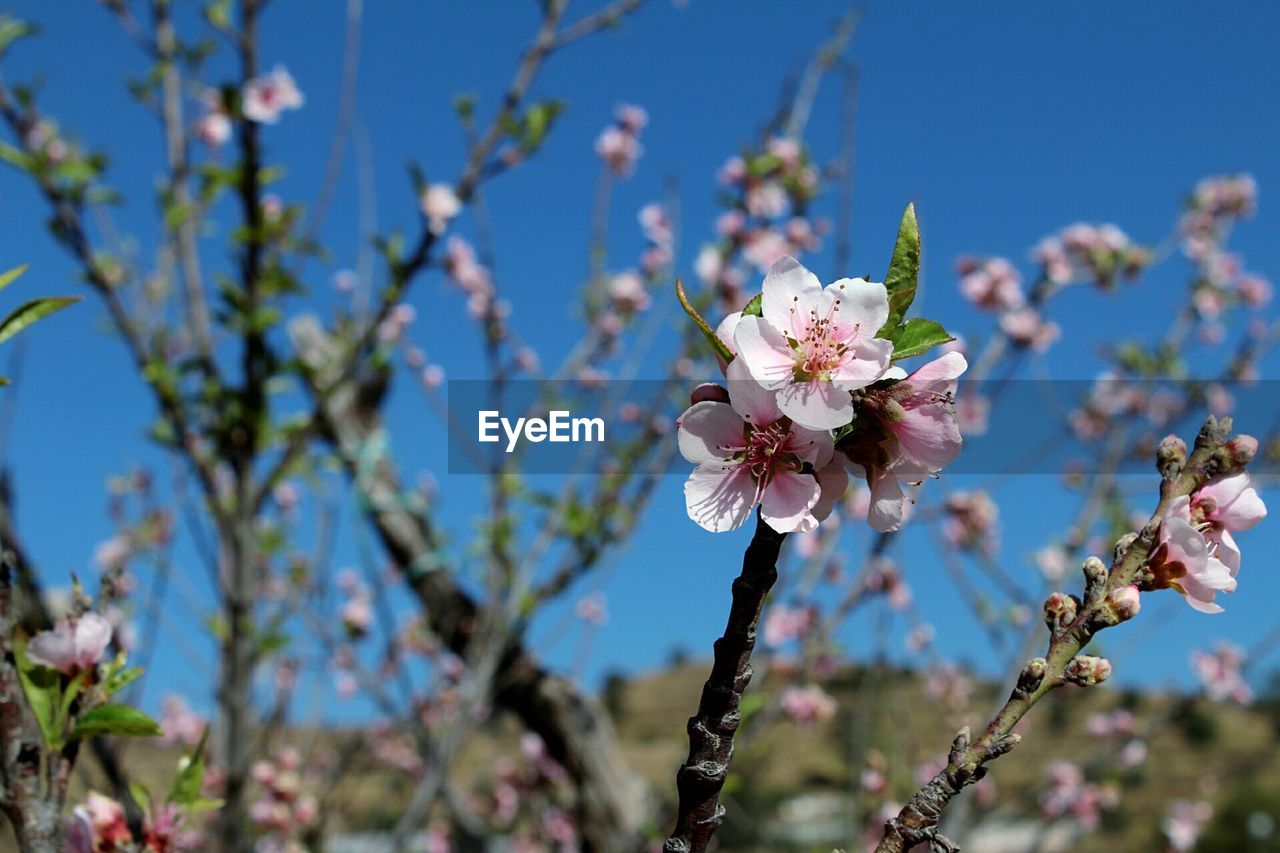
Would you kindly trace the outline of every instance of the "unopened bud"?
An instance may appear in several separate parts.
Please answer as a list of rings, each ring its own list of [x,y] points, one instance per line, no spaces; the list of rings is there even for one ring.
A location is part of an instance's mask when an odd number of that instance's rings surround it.
[[[1079,608],[1079,601],[1073,596],[1059,592],[1054,592],[1044,601],[1044,616],[1046,624],[1055,634],[1060,633],[1068,626],[1074,622]]]
[[[1140,599],[1139,588],[1135,585],[1131,584],[1116,589],[1109,593],[1095,612],[1094,620],[1097,627],[1107,627],[1117,625],[1134,617],[1140,609]]]
[[[1063,676],[1066,681],[1081,686],[1092,686],[1105,682],[1111,673],[1111,664],[1104,658],[1088,655],[1079,655],[1071,660],[1067,665],[1064,671]]]
[[[1127,554],[1130,548],[1138,537],[1138,532],[1129,532],[1118,539],[1115,545],[1114,552],[1114,560],[1118,562]]]
[[[1020,673],[1017,682],[1017,690],[1022,693],[1028,694],[1038,689],[1044,677],[1047,667],[1046,659],[1041,656],[1028,661]]]
[[[1172,479],[1180,473],[1186,462],[1187,454],[1187,447],[1184,441],[1176,435],[1170,434],[1161,440],[1156,449],[1156,468],[1164,479]]]
[[[1096,556],[1090,556],[1082,563],[1082,570],[1085,580],[1086,601],[1091,604],[1097,601],[1101,596],[1104,590],[1108,574],[1107,566]]]
[[[695,405],[700,402],[719,402],[728,404],[730,401],[727,389],[715,383],[702,383],[693,389],[690,396],[691,405]]]
[[[1225,448],[1230,455],[1231,461],[1235,468],[1242,468],[1254,459],[1258,450],[1259,444],[1255,437],[1244,434],[1238,434],[1226,442]]]

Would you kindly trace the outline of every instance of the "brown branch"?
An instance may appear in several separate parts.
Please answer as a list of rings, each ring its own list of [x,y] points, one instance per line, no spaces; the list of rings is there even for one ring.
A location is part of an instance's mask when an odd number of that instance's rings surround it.
[[[1084,561],[1085,596],[1067,624],[1050,626],[1052,634],[1046,656],[1027,661],[1010,696],[975,741],[966,727],[953,742],[947,766],[918,791],[895,817],[888,821],[876,853],[903,853],[918,844],[927,844],[934,853],[956,853],[960,847],[939,832],[939,822],[949,802],[965,787],[983,778],[987,763],[1012,749],[1021,739],[1012,729],[1047,692],[1069,683],[1086,686],[1104,679],[1111,666],[1088,656],[1077,656],[1098,631],[1129,618],[1118,612],[1110,593],[1138,581],[1140,589],[1153,589],[1145,576],[1146,564],[1156,542],[1159,527],[1173,501],[1196,490],[1214,476],[1232,473],[1244,467],[1226,444],[1232,420],[1208,418],[1201,430],[1192,453],[1180,469],[1167,468],[1161,484],[1159,504],[1141,532],[1121,540],[1110,570],[1094,556]]]
[[[775,531],[759,516],[756,531],[744,555],[742,573],[732,582],[733,601],[724,635],[716,641],[713,668],[704,686],[697,714],[688,721],[690,748],[688,757],[677,773],[679,804],[675,828],[662,849],[668,853],[702,853],[723,821],[725,810],[719,800],[733,752],[733,738],[740,721],[739,705],[753,673],[750,661],[766,596],[777,579],[777,561],[785,534]]]

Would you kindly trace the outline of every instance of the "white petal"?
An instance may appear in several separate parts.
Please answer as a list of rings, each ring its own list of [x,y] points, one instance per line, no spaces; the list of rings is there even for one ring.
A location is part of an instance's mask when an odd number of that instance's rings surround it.
[[[821,496],[818,481],[811,475],[785,470],[776,473],[765,488],[761,504],[762,518],[776,531],[782,533],[809,531],[818,525],[811,511]]]
[[[776,401],[776,392],[763,386],[753,378],[742,358],[738,358],[729,364],[726,376],[730,401],[733,408],[743,419],[757,426],[766,426],[779,418],[781,413]]]
[[[758,317],[743,317],[735,332],[735,340],[738,356],[734,362],[743,361],[751,376],[767,388],[778,389],[791,380],[795,370],[795,357],[786,340],[772,325]]]
[[[839,298],[839,308],[837,316],[837,326],[844,329],[857,325],[862,335],[872,338],[886,322],[889,314],[889,306],[886,287],[881,283],[869,282],[861,278],[841,279],[828,286],[826,292],[830,298]]]
[[[764,279],[762,298],[762,317],[780,332],[792,333],[795,316],[805,318],[814,307],[822,292],[822,285],[816,276],[792,257],[784,256],[775,262]]]
[[[831,382],[814,380],[788,384],[779,391],[777,399],[780,410],[797,424],[813,430],[826,430],[835,429],[850,423],[853,418],[853,405],[849,392]]]
[[[679,419],[678,446],[683,457],[694,464],[717,462],[733,455],[732,448],[745,446],[743,419],[728,404],[705,400],[692,406]]]
[[[748,470],[743,466],[736,465],[727,467],[722,464],[709,463],[698,466],[690,475],[684,487],[688,516],[705,529],[712,532],[724,532],[738,528],[746,521],[754,504],[755,486]]]

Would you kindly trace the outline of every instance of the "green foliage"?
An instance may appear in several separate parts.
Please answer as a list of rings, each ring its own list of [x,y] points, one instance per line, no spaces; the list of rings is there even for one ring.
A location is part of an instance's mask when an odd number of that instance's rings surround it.
[[[686,314],[690,317],[719,357],[727,363],[732,361],[735,356],[732,352],[716,334],[714,330],[692,305],[686,294],[681,281],[677,279],[676,288],[677,297]]]
[[[80,301],[80,297],[45,297],[28,300],[0,321],[0,344],[9,339],[24,329],[44,318],[70,305]],[[5,288],[22,275],[28,269],[25,264],[0,274],[0,289]],[[8,385],[8,379],[0,376],[0,385]]]
[[[894,343],[893,357],[895,361],[923,354],[934,347],[955,340],[940,324],[934,321],[916,317],[909,320],[905,323],[896,327],[885,337]]]
[[[921,239],[918,222],[913,204],[908,204],[901,220],[888,271],[884,281],[889,303],[889,316],[875,336],[894,343],[893,361],[921,355],[939,345],[954,340],[939,323],[921,318],[904,319],[918,291],[921,254]]]
[[[55,670],[34,664],[26,656],[27,636],[19,632],[14,638],[13,646],[16,666],[25,697],[37,721],[47,747],[57,750],[61,745],[61,727],[58,723],[58,716],[61,705],[61,675]]]
[[[69,740],[102,735],[155,736],[162,734],[160,726],[144,713],[131,707],[117,704],[103,704],[88,710],[78,718],[70,734]]]

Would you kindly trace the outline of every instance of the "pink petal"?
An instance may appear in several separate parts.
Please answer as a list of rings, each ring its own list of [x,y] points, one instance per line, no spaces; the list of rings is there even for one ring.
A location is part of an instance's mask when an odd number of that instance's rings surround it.
[[[1266,517],[1267,511],[1265,505],[1255,489],[1251,487],[1244,490],[1232,501],[1225,507],[1221,507],[1214,515],[1214,519],[1226,528],[1237,531],[1249,529]]]
[[[820,492],[818,481],[811,475],[785,470],[775,472],[764,491],[761,504],[762,518],[777,532],[784,533],[813,530],[817,525],[817,520],[810,511],[819,500]]]
[[[909,378],[912,382],[924,385],[937,382],[948,383],[955,381],[967,368],[967,361],[960,352],[950,352],[924,365],[911,374]]]
[[[818,501],[812,509],[812,513],[819,522],[824,521],[830,514],[836,502],[842,499],[848,488],[849,476],[845,467],[838,459],[831,462],[818,470],[817,478],[820,489],[820,496]]]
[[[896,476],[886,471],[877,471],[871,477],[871,501],[867,518],[868,525],[878,532],[891,532],[899,529],[903,521],[904,505],[907,499]]]
[[[793,309],[803,317],[807,316],[822,292],[822,285],[816,276],[792,257],[784,256],[775,262],[764,279],[762,297],[762,318],[774,326],[779,332],[790,333],[794,324]]]
[[[832,373],[832,377],[836,384],[848,391],[857,390],[883,377],[891,362],[893,346],[889,340],[866,337],[860,335],[853,344],[854,359]]]
[[[811,381],[789,383],[778,392],[777,401],[781,411],[799,425],[815,430],[835,429],[850,423],[853,418],[853,405],[849,392],[828,381]]]
[[[828,430],[812,430],[793,424],[783,448],[787,452],[796,454],[802,461],[810,464],[816,469],[824,467],[831,461],[834,451],[833,438]]]
[[[737,358],[729,365],[726,377],[731,405],[743,420],[759,427],[766,426],[779,418],[781,413],[776,401],[776,392],[764,387],[754,379],[743,359]]]
[[[29,641],[26,649],[27,657],[34,663],[56,669],[68,675],[75,669],[75,648],[73,636],[70,627],[64,620],[60,620],[54,630],[40,632]]]
[[[840,299],[839,309],[836,315],[838,329],[856,329],[863,335],[871,339],[887,320],[890,311],[885,284],[870,282],[861,278],[838,280],[827,287],[824,294],[829,299]]]
[[[705,463],[695,468],[686,482],[684,490],[689,517],[709,532],[724,532],[738,528],[748,519],[755,500],[755,485],[746,467],[735,465],[726,467],[724,463]]]
[[[111,623],[103,617],[95,613],[86,613],[79,618],[76,625],[74,637],[76,664],[82,669],[86,669],[94,665],[100,660],[110,641],[113,631]]]
[[[745,445],[743,420],[731,406],[721,402],[705,401],[691,406],[679,419],[678,446],[683,457],[694,464],[717,462],[732,457],[735,448],[741,448]]]
[[[795,370],[795,357],[783,335],[769,323],[758,317],[744,317],[736,328],[735,337],[738,355],[734,362],[743,361],[754,379],[767,388],[778,389],[791,380]]]
[[[903,452],[915,462],[931,471],[938,471],[951,463],[961,450],[963,442],[955,416],[941,404],[931,404],[907,409],[903,420],[888,425],[898,439]]]

